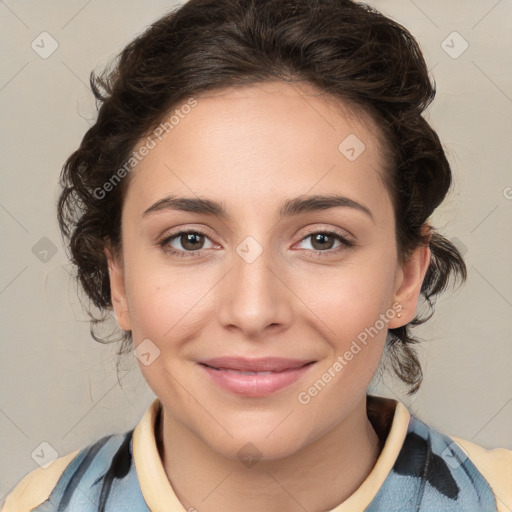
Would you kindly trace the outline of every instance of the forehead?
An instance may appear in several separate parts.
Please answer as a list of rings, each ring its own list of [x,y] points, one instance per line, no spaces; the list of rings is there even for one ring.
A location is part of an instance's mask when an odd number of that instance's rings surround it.
[[[181,110],[179,105],[167,116],[164,122],[173,116],[172,128],[159,139],[154,137],[155,145],[134,169],[125,202],[125,208],[134,203],[139,213],[166,194],[198,195],[221,198],[224,203],[256,204],[309,193],[321,194],[338,192],[366,199],[374,203],[381,201],[385,189],[383,180],[384,166],[378,127],[368,115],[326,95],[308,85],[277,82],[224,89],[195,96],[195,106]]]

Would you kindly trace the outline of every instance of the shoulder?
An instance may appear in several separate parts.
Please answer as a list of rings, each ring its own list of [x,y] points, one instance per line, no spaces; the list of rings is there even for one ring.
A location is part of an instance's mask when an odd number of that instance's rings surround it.
[[[404,475],[415,476],[422,485],[428,483],[428,492],[440,502],[445,501],[462,509],[508,512],[512,509],[512,451],[504,448],[498,448],[489,450],[469,441],[456,437],[449,436],[426,424],[412,415],[408,432],[401,452],[393,469]]]
[[[507,511],[512,510],[512,450],[503,448],[486,449],[478,445],[467,440],[452,436],[449,437],[460,447],[490,485],[496,498],[498,512]]]
[[[66,484],[70,479],[76,485],[80,479],[81,483],[88,484],[104,476],[119,456],[120,447],[126,448],[131,439],[132,430],[123,434],[110,434],[81,449],[72,452],[55,460],[46,468],[37,468],[26,475],[10,492],[5,501],[2,512],[28,512],[53,498],[61,499],[63,493],[66,489]]]
[[[79,449],[64,456],[57,458],[49,467],[45,469],[41,467],[34,470],[27,474],[10,492],[5,501],[2,512],[22,512],[29,511],[33,508],[46,500],[57,483],[62,474],[71,461],[80,453]]]

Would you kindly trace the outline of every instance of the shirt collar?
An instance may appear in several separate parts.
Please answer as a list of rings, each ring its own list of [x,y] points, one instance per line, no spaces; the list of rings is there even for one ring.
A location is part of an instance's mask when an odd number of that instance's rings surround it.
[[[368,416],[382,443],[388,431],[381,453],[373,469],[356,491],[345,501],[329,512],[350,512],[354,510],[362,510],[369,505],[376,495],[390,472],[397,458],[406,436],[410,418],[410,414],[405,405],[398,401],[368,394],[367,399]],[[142,494],[148,506],[152,512],[187,512],[177,497],[169,481],[158,451],[155,435],[155,424],[161,408],[161,402],[157,397],[147,409],[139,423],[134,430],[132,450],[134,462]]]

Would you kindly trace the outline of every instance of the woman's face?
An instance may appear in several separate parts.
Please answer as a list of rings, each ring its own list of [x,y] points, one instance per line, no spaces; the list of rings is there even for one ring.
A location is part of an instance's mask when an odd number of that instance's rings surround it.
[[[134,169],[122,212],[123,262],[109,259],[112,296],[117,319],[122,329],[131,330],[142,373],[169,415],[217,452],[232,457],[249,441],[267,458],[289,455],[336,427],[360,404],[382,356],[387,329],[407,323],[414,315],[418,286],[398,263],[392,202],[383,182],[384,164],[374,124],[361,115],[345,115],[310,88],[277,83],[226,90],[196,97],[193,107],[179,110],[169,133],[161,138]],[[251,366],[251,359],[284,358],[283,366]],[[234,369],[272,370],[271,374],[242,375]],[[222,370],[208,369],[203,362],[217,358],[240,358],[236,361],[209,361]],[[178,209],[165,199],[188,199]]]

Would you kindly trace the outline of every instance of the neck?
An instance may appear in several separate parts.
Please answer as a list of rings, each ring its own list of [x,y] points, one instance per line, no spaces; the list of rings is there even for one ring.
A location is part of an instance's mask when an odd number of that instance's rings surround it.
[[[361,485],[373,468],[381,450],[379,439],[367,415],[365,397],[343,422],[318,439],[289,456],[279,459],[260,461],[253,465],[245,466],[214,451],[184,425],[162,408],[157,425],[157,441],[164,468],[175,493],[186,509],[192,508],[202,512],[227,512],[243,510],[249,512],[265,510],[271,512],[302,512],[306,510],[330,510],[346,500]]]

